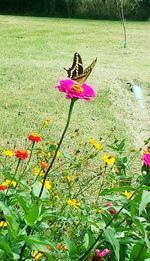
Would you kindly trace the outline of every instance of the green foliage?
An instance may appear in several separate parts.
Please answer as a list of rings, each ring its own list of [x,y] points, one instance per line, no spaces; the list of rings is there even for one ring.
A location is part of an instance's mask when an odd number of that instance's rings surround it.
[[[0,195],[1,199],[0,205],[1,213],[0,238],[5,239],[0,241],[0,255],[1,259],[18,260],[32,260],[35,253],[41,253],[38,259],[45,260],[82,260],[82,257],[93,257],[95,248],[102,250],[105,248],[110,249],[109,258],[114,261],[125,260],[144,260],[150,256],[149,249],[150,247],[148,238],[149,224],[149,196],[148,187],[142,183],[146,176],[146,167],[140,174],[140,166],[137,180],[134,173],[138,169],[134,167],[135,157],[139,157],[139,151],[126,153],[126,140],[125,139],[120,142],[115,140],[110,144],[106,144],[107,137],[98,142],[92,138],[89,142],[78,144],[76,143],[77,149],[66,151],[64,147],[59,152],[55,161],[55,165],[51,170],[44,188],[42,195],[39,196],[43,178],[46,172],[46,164],[44,169],[40,167],[41,162],[49,163],[53,159],[55,152],[58,147],[54,141],[54,143],[43,140],[40,144],[27,144],[30,154],[28,160],[20,161],[14,156],[7,156],[11,152],[6,150],[2,152],[1,159],[2,164],[1,169],[1,185],[5,187],[4,192],[2,188]],[[79,132],[75,131],[73,138],[74,142],[78,138]],[[45,128],[43,131],[43,135],[49,130]],[[12,181],[6,186],[9,178]],[[13,183],[14,179],[18,184]],[[36,176],[32,173],[35,172]]]
[[[1,11],[6,12],[13,13],[17,13],[21,14],[21,13],[37,15],[68,17],[93,18],[111,19],[118,18],[120,13],[119,9],[122,4],[124,5],[127,17],[132,18],[148,19],[149,14],[150,4],[148,0],[109,0],[105,1],[101,0],[47,0],[25,0],[20,3],[20,0],[5,0],[5,2],[0,0],[0,5]]]

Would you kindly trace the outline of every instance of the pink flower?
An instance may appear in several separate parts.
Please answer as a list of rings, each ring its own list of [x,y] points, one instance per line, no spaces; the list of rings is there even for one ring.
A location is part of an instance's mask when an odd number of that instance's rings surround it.
[[[65,98],[69,99],[73,99],[75,98],[79,99],[83,99],[89,102],[90,102],[92,97],[95,98],[96,96],[95,90],[90,86],[85,83],[81,84],[77,83],[74,81],[70,79],[65,79],[58,82],[61,83],[57,86],[55,87],[61,92],[65,92],[66,94]]]
[[[97,261],[101,261],[102,259],[102,257],[106,256],[110,251],[110,250],[106,248],[107,249],[102,250],[102,251],[98,249],[96,249],[94,257],[93,256],[92,260]]]
[[[143,160],[144,164],[150,167],[150,153],[144,153],[141,159]]]
[[[105,204],[106,207],[111,207],[112,206],[112,202],[111,201],[107,201]]]

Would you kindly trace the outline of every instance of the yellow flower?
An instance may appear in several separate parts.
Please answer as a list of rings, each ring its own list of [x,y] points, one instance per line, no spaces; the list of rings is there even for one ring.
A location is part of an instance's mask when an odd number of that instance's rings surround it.
[[[39,167],[34,167],[33,171],[34,175],[39,175],[39,174],[41,170]]]
[[[52,186],[51,182],[47,180],[46,180],[44,185],[47,190],[50,190]],[[42,181],[39,183],[43,183],[43,179]]]
[[[111,166],[115,163],[115,157],[110,155],[105,154],[105,155],[102,156],[102,160],[107,164]]]
[[[101,150],[102,149],[102,145],[98,143],[92,138],[90,140],[90,144],[94,147],[95,147],[96,150]]]
[[[115,173],[118,174],[119,174],[120,170],[117,168],[115,168]]]
[[[129,192],[126,190],[124,193],[124,195],[128,198],[126,199],[130,199],[130,197],[131,197],[133,193]]]
[[[15,189],[17,183],[15,182],[17,181],[13,181],[12,179],[12,181],[8,179],[6,179],[3,183],[2,181],[2,185],[6,187],[10,185],[11,183]]]
[[[73,181],[75,178],[75,176],[66,175],[62,177],[64,178],[64,179],[69,181]]]
[[[58,150],[56,157],[60,157],[61,156],[61,152]]]
[[[78,203],[76,199],[69,199],[67,202],[69,205],[75,208],[79,208],[80,204],[79,201]]]
[[[1,228],[6,227],[7,227],[7,222],[5,220],[1,220],[0,223],[0,228],[3,227]]]
[[[43,255],[43,253],[39,251],[35,250],[32,254],[33,258],[34,261],[37,260],[39,260]]]
[[[98,214],[102,214],[104,211],[100,209],[96,209],[96,213]]]
[[[6,149],[4,149],[2,153],[4,155],[10,157],[14,156],[14,151]]]
[[[33,171],[34,175],[39,176],[37,175],[43,176],[44,174],[43,170],[42,170],[38,167],[34,167]]]
[[[49,123],[50,123],[50,119],[48,118],[47,118],[43,121],[43,125],[46,127],[48,127]]]

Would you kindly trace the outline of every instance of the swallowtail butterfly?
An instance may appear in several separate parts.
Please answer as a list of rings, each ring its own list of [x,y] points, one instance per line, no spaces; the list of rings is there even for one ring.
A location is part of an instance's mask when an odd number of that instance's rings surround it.
[[[76,52],[74,55],[73,63],[71,68],[68,69],[64,68],[67,72],[69,78],[77,82],[82,84],[83,83],[84,83],[89,76],[94,67],[97,60],[97,58],[93,60],[93,61],[84,71],[83,66],[82,60],[80,55]]]

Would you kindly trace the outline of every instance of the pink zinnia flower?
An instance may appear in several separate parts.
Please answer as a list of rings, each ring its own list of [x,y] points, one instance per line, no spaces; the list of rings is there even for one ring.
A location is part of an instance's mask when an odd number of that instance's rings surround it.
[[[80,84],[70,79],[65,79],[58,82],[61,83],[57,86],[55,87],[61,92],[65,92],[66,94],[65,98],[69,99],[73,99],[75,98],[79,99],[83,99],[89,102],[90,102],[92,97],[95,98],[96,96],[95,90],[90,86],[85,83]]]
[[[98,249],[96,249],[94,257],[91,259],[94,261],[101,261],[102,259],[102,257],[106,256],[110,251],[110,250],[106,248],[107,249],[102,250],[102,251]]]
[[[150,153],[144,153],[141,159],[142,159],[145,165],[149,167],[150,167]]]
[[[112,202],[110,201],[108,201],[105,203],[106,207],[111,207],[112,206]]]

